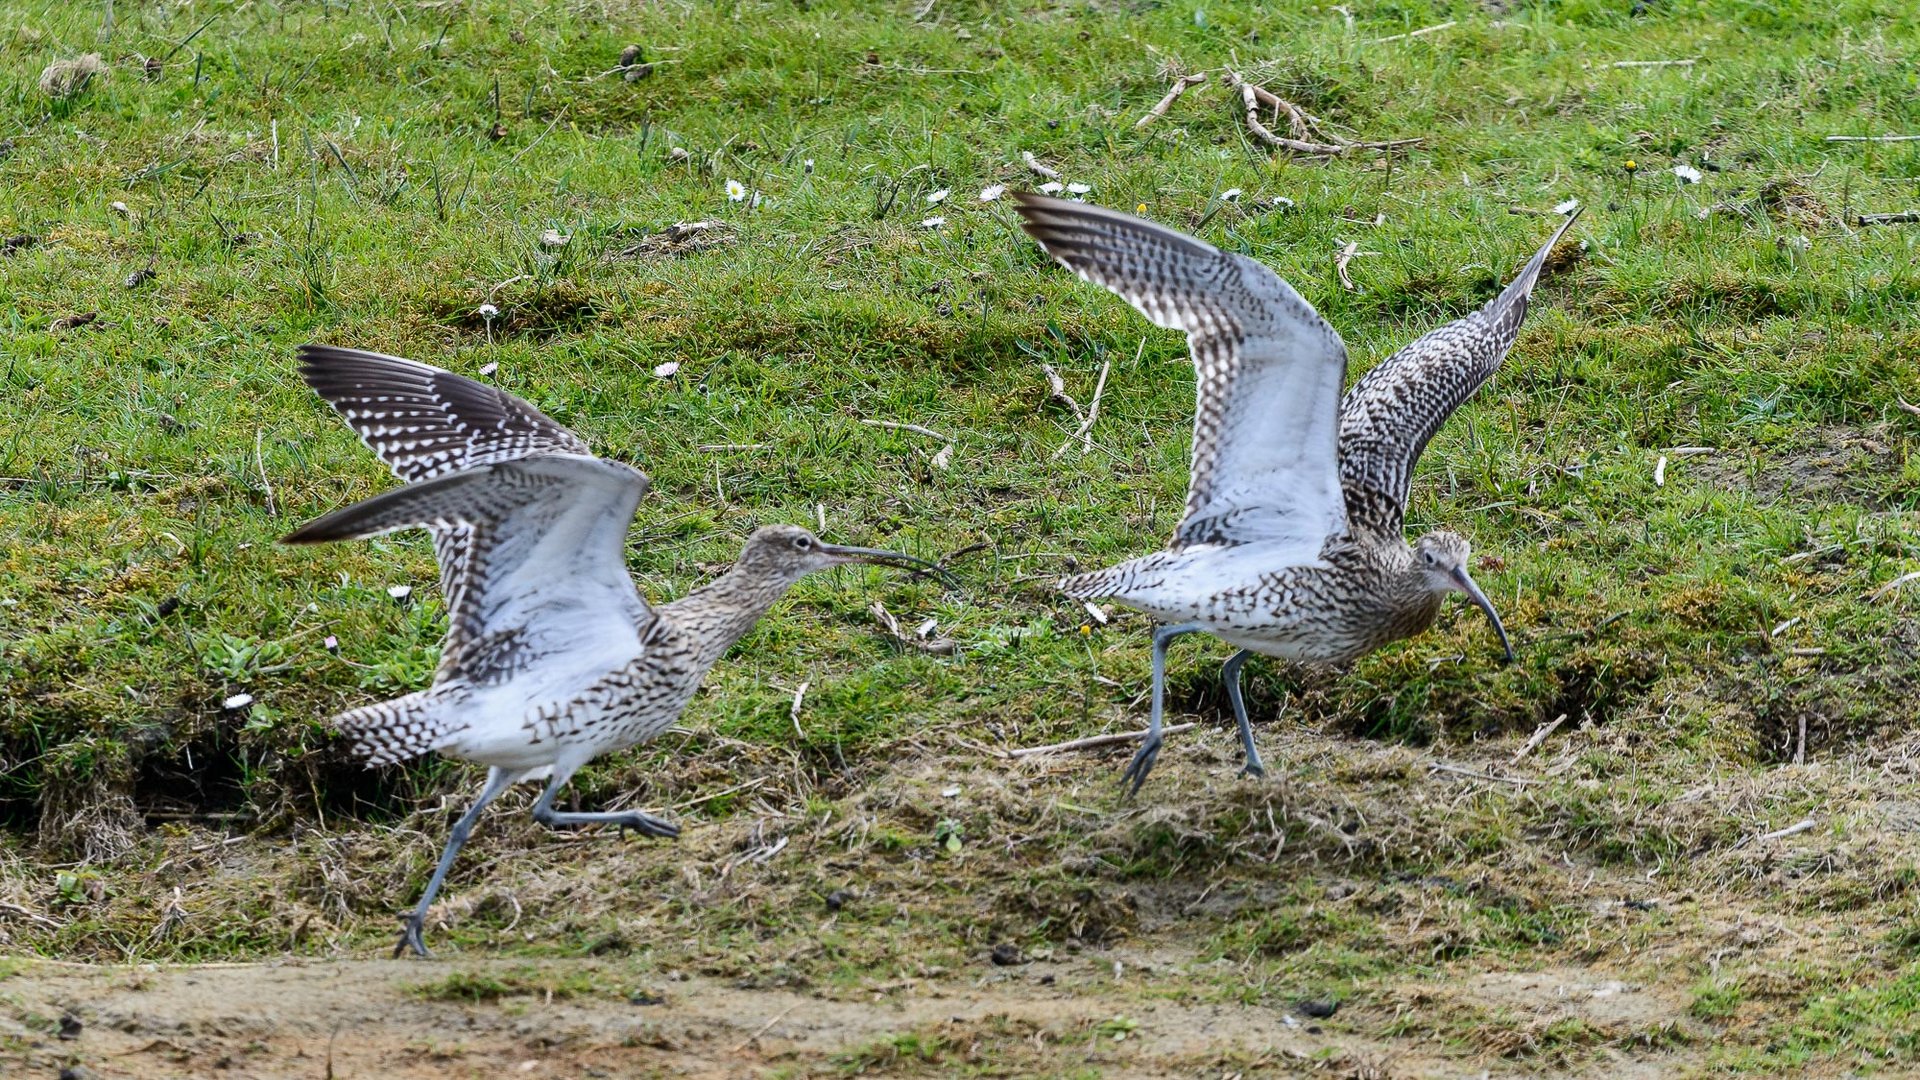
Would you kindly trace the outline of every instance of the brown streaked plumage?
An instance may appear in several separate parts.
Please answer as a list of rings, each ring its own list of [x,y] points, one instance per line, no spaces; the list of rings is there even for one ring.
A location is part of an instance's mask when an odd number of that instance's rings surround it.
[[[1251,774],[1263,773],[1239,687],[1240,668],[1251,653],[1316,664],[1343,664],[1431,626],[1447,592],[1463,592],[1488,614],[1510,659],[1512,651],[1495,609],[1468,574],[1469,546],[1458,534],[1436,530],[1409,547],[1401,532],[1408,487],[1418,457],[1441,423],[1496,372],[1514,341],[1547,255],[1574,220],[1569,217],[1501,294],[1482,309],[1422,336],[1367,373],[1342,397],[1347,352],[1337,332],[1296,292],[1263,264],[1124,213],[1030,194],[1014,197],[1026,231],[1063,265],[1122,297],[1157,325],[1187,332],[1197,380],[1191,480],[1185,511],[1166,550],[1061,582],[1069,596],[1112,599],[1154,616],[1152,708],[1148,736],[1124,774],[1136,792],[1153,765],[1161,743],[1166,645],[1178,634],[1206,631],[1241,648],[1222,668]]]
[[[536,820],[554,829],[606,823],[660,837],[676,837],[678,827],[645,813],[564,813],[552,809],[557,793],[587,760],[653,738],[676,720],[708,670],[801,576],[852,561],[927,570],[931,564],[899,553],[826,544],[799,526],[767,526],[753,532],[735,565],[714,582],[656,610],[640,596],[625,568],[625,538],[648,479],[627,465],[592,456],[584,442],[519,398],[490,386],[405,359],[328,346],[302,347],[302,374],[407,485],[323,516],[284,538],[287,543],[316,543],[425,527],[433,536],[449,613],[449,628],[432,685],[411,695],[347,711],[334,721],[371,765],[396,762],[436,750],[490,766],[482,793],[457,824],[395,950],[427,955],[421,936],[429,907],[481,810],[515,781],[545,777],[549,781],[532,810]]]

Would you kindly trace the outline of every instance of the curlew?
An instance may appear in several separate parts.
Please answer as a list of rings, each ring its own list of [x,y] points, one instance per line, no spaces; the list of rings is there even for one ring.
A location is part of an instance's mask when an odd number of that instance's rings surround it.
[[[1542,266],[1574,218],[1568,217],[1505,289],[1482,309],[1427,333],[1373,368],[1342,396],[1347,356],[1343,340],[1316,310],[1265,265],[1131,215],[1024,193],[1015,199],[1026,231],[1066,268],[1125,299],[1157,326],[1187,332],[1198,385],[1190,479],[1184,513],[1166,550],[1061,581],[1060,588],[1075,598],[1113,600],[1152,616],[1152,702],[1148,733],[1122,777],[1137,793],[1161,749],[1167,643],[1181,634],[1207,632],[1239,648],[1221,669],[1244,749],[1246,774],[1264,774],[1239,686],[1242,666],[1253,653],[1305,664],[1346,665],[1378,647],[1428,629],[1449,593],[1462,592],[1488,615],[1509,661],[1513,651],[1495,608],[1468,572],[1470,545],[1454,531],[1431,531],[1408,545],[1402,519],[1415,463],[1438,427],[1497,370],[1514,342]]]
[[[433,750],[486,765],[490,771],[479,796],[458,821],[393,953],[428,955],[421,936],[430,906],[483,809],[516,781],[546,778],[532,816],[550,829],[609,824],[663,839],[678,836],[678,826],[639,811],[575,813],[554,810],[555,797],[588,760],[656,737],[677,718],[713,664],[800,578],[816,570],[856,562],[939,572],[932,564],[900,553],[827,544],[800,526],[774,525],[755,530],[731,570],[678,601],[653,608],[639,595],[625,564],[626,533],[649,480],[628,465],[594,456],[582,440],[517,396],[406,358],[311,344],[300,349],[303,376],[403,482],[403,486],[316,519],[283,539],[294,544],[363,538],[420,527],[431,532],[450,619],[441,660],[428,689],[342,713],[333,721],[371,766],[399,762]]]

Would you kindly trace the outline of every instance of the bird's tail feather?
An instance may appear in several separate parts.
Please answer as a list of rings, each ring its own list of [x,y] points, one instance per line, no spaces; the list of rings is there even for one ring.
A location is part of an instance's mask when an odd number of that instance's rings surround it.
[[[451,716],[445,700],[431,691],[421,691],[398,698],[350,710],[334,717],[332,723],[353,742],[355,750],[370,767],[401,762],[442,746],[461,726]]]

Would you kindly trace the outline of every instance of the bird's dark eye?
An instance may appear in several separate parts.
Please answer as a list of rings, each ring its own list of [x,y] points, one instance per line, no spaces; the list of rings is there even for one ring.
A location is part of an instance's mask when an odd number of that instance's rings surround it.
[[[805,551],[811,548],[813,543],[810,537],[802,536],[794,539],[793,544],[796,550]]]

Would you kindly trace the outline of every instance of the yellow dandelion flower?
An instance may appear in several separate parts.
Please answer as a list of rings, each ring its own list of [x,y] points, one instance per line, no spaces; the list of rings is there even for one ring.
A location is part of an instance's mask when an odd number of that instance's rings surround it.
[[[1624,164],[1624,169],[1629,172],[1637,171],[1638,166],[1637,162],[1632,159],[1627,159]]]
[[[1084,623],[1080,625],[1079,630],[1082,635],[1090,635],[1092,631],[1092,626],[1089,624]]]
[[[1143,214],[1147,211],[1147,206],[1144,202],[1137,204],[1136,212]]]

